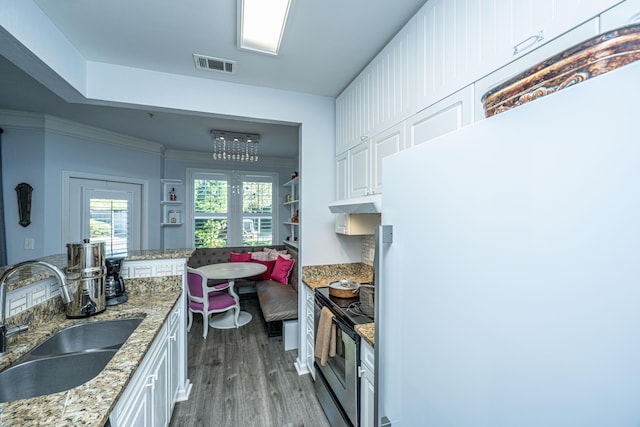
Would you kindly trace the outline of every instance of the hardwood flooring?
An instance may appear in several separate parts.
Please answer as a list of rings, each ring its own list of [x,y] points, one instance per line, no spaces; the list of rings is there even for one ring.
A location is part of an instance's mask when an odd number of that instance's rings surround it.
[[[311,375],[298,376],[294,364],[298,350],[284,351],[282,337],[268,337],[256,298],[241,299],[241,308],[252,314],[253,318],[249,324],[236,329],[221,330],[210,328],[206,341],[202,336],[202,316],[194,314],[194,323],[188,335],[188,377],[193,384],[189,401],[177,403],[169,427],[330,427],[315,395]]]

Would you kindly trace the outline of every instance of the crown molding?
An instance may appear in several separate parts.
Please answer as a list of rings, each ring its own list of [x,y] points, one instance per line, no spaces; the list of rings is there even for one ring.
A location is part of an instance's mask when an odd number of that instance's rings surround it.
[[[156,154],[164,154],[164,146],[158,143],[117,133],[54,116],[43,114],[9,110],[0,110],[0,125],[8,128],[25,129],[37,129],[61,135],[90,140],[95,142],[117,146],[144,152]]]

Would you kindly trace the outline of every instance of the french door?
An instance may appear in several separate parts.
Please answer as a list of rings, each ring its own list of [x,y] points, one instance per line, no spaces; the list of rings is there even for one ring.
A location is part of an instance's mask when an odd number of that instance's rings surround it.
[[[93,242],[105,242],[106,256],[112,256],[124,255],[131,250],[141,249],[141,210],[142,188],[140,184],[95,179],[71,178],[69,180],[69,199],[67,229],[65,230],[66,242],[81,242],[85,239],[89,239]]]

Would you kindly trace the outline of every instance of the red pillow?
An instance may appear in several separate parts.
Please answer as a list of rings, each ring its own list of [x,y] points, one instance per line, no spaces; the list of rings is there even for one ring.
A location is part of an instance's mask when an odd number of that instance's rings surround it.
[[[278,256],[271,274],[271,279],[284,284],[288,283],[289,276],[294,264],[294,259],[290,259],[288,260],[280,256]]]
[[[231,252],[230,255],[230,262],[249,262],[251,259],[251,254],[249,253],[237,253]]]
[[[277,261],[273,260],[263,261],[264,260],[251,259],[250,262],[252,262],[264,265],[267,267],[265,271],[259,275],[247,278],[247,280],[259,281],[262,280],[269,280],[271,276],[272,271]]]

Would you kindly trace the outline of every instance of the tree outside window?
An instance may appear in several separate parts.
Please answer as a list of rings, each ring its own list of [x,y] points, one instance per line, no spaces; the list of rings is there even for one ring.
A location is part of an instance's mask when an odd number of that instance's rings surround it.
[[[273,176],[267,175],[253,175],[234,173],[201,173],[195,175],[193,180],[194,202],[194,244],[195,248],[210,247],[271,245],[273,241]]]

